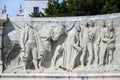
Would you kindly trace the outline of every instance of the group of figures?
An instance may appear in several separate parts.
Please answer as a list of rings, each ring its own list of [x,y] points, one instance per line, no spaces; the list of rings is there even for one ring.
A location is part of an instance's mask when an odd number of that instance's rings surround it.
[[[59,45],[56,49],[55,53],[52,60],[52,67],[58,68],[58,66],[68,71],[72,71],[75,67],[75,65],[76,61],[80,61],[80,68],[82,68],[89,67],[87,68],[94,67],[101,67],[105,65],[112,65],[113,63],[114,54],[115,46],[115,31],[113,27],[113,23],[111,22],[108,23],[104,21],[102,21],[101,26],[96,26],[93,21],[89,21],[82,25],[76,24],[73,30],[69,31],[67,35],[67,37],[65,41],[62,45]],[[61,53],[63,57],[63,63],[59,65],[56,65],[57,59],[57,58]],[[80,55],[80,56],[78,59],[77,56]]]
[[[96,66],[94,67],[107,65],[113,63],[115,47],[115,31],[112,22],[107,23],[104,21],[102,21],[101,26],[96,26],[93,21],[89,21],[82,25],[77,22],[74,24],[72,29],[66,32],[64,27],[62,27],[58,29],[54,29],[50,30],[46,36],[44,33],[42,33],[33,28],[32,22],[26,25],[25,25],[20,36],[19,44],[20,46],[20,56],[19,54],[20,60],[20,65],[23,65],[25,71],[27,69],[27,65],[30,54],[32,54],[32,60],[31,60],[36,70],[42,69],[44,61],[45,58],[47,53],[51,54],[51,50],[52,46],[51,44],[51,40],[55,41],[58,40],[61,35],[65,34],[67,35],[63,43],[55,48],[54,54],[51,60],[51,67],[52,69],[56,69],[60,68],[68,71],[72,71],[75,67],[76,61],[78,61],[80,62],[80,66],[81,68],[85,67]],[[62,61],[58,63],[58,59],[62,58]],[[45,36],[42,36],[42,34],[44,34]],[[80,55],[79,59],[78,56],[78,55]],[[5,64],[6,66],[6,62],[5,60]],[[59,57],[60,56],[61,54],[61,57]],[[56,26],[58,26],[57,24]],[[9,54],[8,52],[7,54]]]
[[[47,55],[51,54],[51,41],[57,41],[61,35],[65,33],[65,28],[62,26],[54,23],[43,25],[40,30],[40,31],[34,28],[36,27],[33,26],[33,22],[28,22],[20,29],[22,30],[14,30],[10,32],[6,35],[3,37],[3,41],[4,47],[3,51],[5,55],[4,63],[5,71],[13,70],[10,68],[14,68],[14,69],[19,67],[23,67],[24,71],[25,70],[29,69],[33,64],[35,69],[36,70],[41,69],[43,66],[44,60],[46,56]],[[19,54],[15,57],[17,58],[18,57],[17,61],[14,61],[18,63],[15,63],[19,65],[16,66],[15,64],[11,65],[11,63],[13,63],[11,59],[11,57],[15,56],[15,54]],[[19,44],[19,47],[17,48],[21,49],[17,52],[13,52],[16,48]],[[18,24],[17,27],[19,27]]]

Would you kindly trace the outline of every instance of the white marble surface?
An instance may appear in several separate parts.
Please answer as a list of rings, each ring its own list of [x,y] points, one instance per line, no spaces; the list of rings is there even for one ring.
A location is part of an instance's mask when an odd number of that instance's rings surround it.
[[[81,74],[85,74],[84,77],[87,73],[88,74],[87,77],[89,77],[89,75],[93,74],[93,73],[99,76],[103,77],[105,76],[101,74],[103,73],[108,74],[112,72],[118,74],[120,71],[119,66],[120,68],[120,62],[119,58],[120,54],[119,55],[120,43],[120,32],[119,34],[120,28],[120,13],[116,13],[114,14],[100,15],[92,16],[88,16],[70,17],[57,17],[53,18],[49,17],[50,18],[38,18],[20,17],[9,17],[8,16],[9,20],[4,26],[4,35],[8,35],[11,41],[18,40],[20,35],[21,30],[26,23],[27,22],[33,22],[33,26],[42,36],[40,34],[40,37],[44,38],[42,39],[48,42],[49,41],[52,46],[53,51],[51,50],[52,55],[53,55],[55,50],[57,46],[62,44],[65,48],[65,45],[61,43],[65,42],[64,41],[63,38],[59,39],[59,38],[57,39],[61,41],[53,41],[55,40],[51,38],[53,38],[49,32],[50,30],[50,32],[55,31],[54,32],[54,34],[57,34],[58,31],[59,33],[58,29],[54,28],[55,27],[49,28],[47,27],[51,26],[51,23],[57,23],[57,26],[61,25],[62,26],[66,29],[65,32],[71,32],[70,36],[71,34],[72,36],[72,30],[70,29],[74,27],[72,26],[77,22],[81,23],[81,24],[87,21],[93,20],[94,21],[95,21],[97,26],[101,24],[99,21],[99,20],[103,20],[108,21],[108,22],[113,21],[114,26],[116,34],[116,48],[114,56],[115,60],[114,59],[114,64],[111,66],[105,66],[101,68],[101,67],[96,68],[95,66],[88,66],[84,68],[80,68],[82,67],[77,65],[77,67],[70,73],[71,72],[66,73],[66,71],[55,71],[55,76],[59,75],[62,76],[66,75],[70,76],[75,75],[81,76]],[[51,54],[48,54],[47,57],[46,62],[45,60],[46,64],[45,65],[47,66],[45,71],[44,71],[42,75],[40,71],[39,74],[34,71],[29,71],[25,74],[23,75],[27,75],[27,73],[35,73],[35,74],[40,76],[41,74],[43,77],[44,73],[48,73],[49,74],[45,74],[50,76],[51,74],[54,75],[54,71],[51,70],[51,68],[49,72],[49,70],[46,70],[50,68],[50,67],[51,59],[48,58],[51,58]],[[11,59],[11,67],[13,66],[15,67],[16,61],[17,60],[13,59],[13,63]],[[10,70],[13,70],[13,73],[16,68]],[[60,72],[61,74],[61,75],[56,73]],[[79,33],[75,33],[76,36]],[[64,72],[65,72],[65,74],[61,73]],[[11,75],[13,74],[9,74],[7,75]],[[77,60],[76,64],[78,62]],[[9,36],[12,35],[11,37]],[[4,75],[3,73],[2,76]],[[19,74],[14,74],[17,75]],[[114,74],[113,77],[115,76]],[[6,38],[5,40],[7,40]],[[16,50],[15,48],[14,50]],[[62,63],[61,61],[60,63]],[[62,41],[63,39],[63,42]],[[70,75],[71,74],[73,75]],[[99,74],[101,75],[98,75]]]
[[[61,73],[63,74],[57,73],[58,74],[54,73],[56,74],[52,73],[46,73],[42,74],[44,73],[40,74],[42,73],[38,74],[27,74],[29,73],[25,74],[26,73],[22,74],[10,74],[12,73],[8,74],[5,73],[0,75],[0,80],[9,80],[7,79],[12,80],[17,80],[15,79],[20,80],[24,80],[22,79],[27,80],[119,80],[120,78],[120,74],[118,73],[109,73],[105,74],[107,73],[99,74],[100,73],[96,74],[86,74],[72,73]]]

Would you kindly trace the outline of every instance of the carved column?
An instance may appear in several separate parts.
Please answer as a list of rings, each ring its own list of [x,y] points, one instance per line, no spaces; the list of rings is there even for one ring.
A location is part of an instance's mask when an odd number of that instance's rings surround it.
[[[2,73],[2,71],[3,67],[2,69],[3,64],[2,57],[2,40],[3,28],[3,24],[7,21],[7,17],[6,14],[2,14],[2,10],[0,10],[0,73]]]

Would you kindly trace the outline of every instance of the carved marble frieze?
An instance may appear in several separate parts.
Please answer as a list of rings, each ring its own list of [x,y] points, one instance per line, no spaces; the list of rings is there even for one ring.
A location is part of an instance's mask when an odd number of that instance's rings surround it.
[[[57,18],[55,19],[51,18],[39,19],[30,19],[24,18],[22,19],[18,18],[12,19],[14,18],[10,18],[8,22],[4,25],[3,36],[3,47],[2,52],[3,68],[3,72],[7,73],[11,73],[16,72],[16,73],[23,72],[28,72],[30,73],[35,72],[39,73],[46,72],[78,72],[82,73],[89,72],[93,73],[96,72],[120,72],[120,62],[119,58],[120,54],[119,55],[120,45],[120,32],[119,34],[120,28],[120,17],[114,17],[110,18],[107,16],[101,18],[101,16],[97,17],[93,16],[91,18],[89,17],[83,17],[78,19],[73,17],[66,19],[68,18]],[[74,20],[69,20],[72,19]]]

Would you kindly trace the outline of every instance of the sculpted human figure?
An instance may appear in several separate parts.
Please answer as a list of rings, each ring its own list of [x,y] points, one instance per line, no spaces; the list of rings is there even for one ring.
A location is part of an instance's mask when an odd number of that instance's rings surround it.
[[[100,41],[100,46],[99,59],[99,65],[101,66],[105,65],[105,56],[107,48],[108,44],[107,46],[108,40],[108,35],[109,37],[108,32],[108,30],[106,25],[104,21],[103,22],[101,30]]]
[[[82,61],[81,65],[84,66],[85,56],[85,55],[87,51],[87,49],[89,54],[88,61],[87,65],[91,65],[92,64],[93,54],[93,40],[94,34],[92,30],[92,29],[94,26],[93,22],[91,21],[87,23],[86,22],[85,28],[84,26],[82,34],[83,48],[83,52],[81,58],[81,63]]]
[[[114,53],[113,55],[115,48],[115,33],[112,22],[110,23],[109,23],[107,27],[108,27],[108,36],[109,34],[108,39],[107,46],[108,44],[107,49],[107,55],[106,57],[107,59],[106,58],[107,62],[106,60],[107,64],[112,64],[113,63]]]
[[[83,45],[83,52],[80,58],[81,66],[82,67],[84,67],[85,59],[85,55],[86,51],[85,48],[86,50],[85,45],[86,47],[85,42],[87,42],[83,39],[85,39],[87,35],[86,35],[88,32],[88,27],[86,22],[85,24],[84,22],[83,27],[81,30],[81,38]],[[84,35],[84,33],[85,33],[85,34]]]
[[[87,51],[89,51],[88,63],[86,64],[91,65],[92,65],[92,63],[94,52],[93,44],[95,40],[95,30],[93,21],[89,21],[88,23],[89,29],[88,36],[89,42],[88,40],[89,44],[89,48],[90,48],[92,49]]]
[[[60,36],[64,34],[65,30],[65,29],[62,25],[49,23],[50,24],[46,24],[40,27],[42,28],[39,30],[40,37],[43,43],[43,44],[45,51],[44,52],[46,56],[47,61],[48,60],[50,60],[51,56],[52,52],[51,54],[52,48],[52,44],[51,46],[52,42],[53,41],[57,41],[60,37]],[[49,56],[48,57],[48,55],[49,55]]]
[[[75,60],[78,54],[81,52],[82,48],[79,44],[80,42],[79,34],[81,30],[81,29],[80,25],[77,25],[73,28],[74,29],[69,32],[68,33],[67,38],[64,44],[64,48],[63,59],[63,66],[66,70],[71,71],[74,69]]]
[[[32,61],[34,65],[35,69],[41,68],[41,63],[43,59],[43,57],[42,57],[44,54],[42,43],[40,38],[36,30],[34,28],[33,30],[32,22],[28,24],[27,24],[24,29],[21,35],[20,42],[21,49],[22,53],[21,56],[22,54],[21,58],[22,57],[21,59],[25,59],[23,61],[25,69],[26,69],[26,66],[27,60],[30,54],[32,54],[33,61],[32,59]],[[39,66],[38,64],[38,58],[40,61],[39,65],[40,64]]]
[[[55,53],[52,59],[52,66],[50,67],[55,67],[56,66],[56,62],[57,58],[61,53],[63,57],[63,63],[59,66],[62,68],[68,71],[72,71],[74,67],[75,61],[75,60],[77,56],[80,52],[82,48],[81,49],[80,42],[79,38],[80,40],[79,36],[81,29],[79,25],[77,25],[69,32],[68,33],[67,37],[65,41],[62,45],[58,45],[55,51]]]
[[[56,66],[57,59],[58,61],[58,56],[61,55],[63,55],[64,47],[64,45],[58,45],[56,48],[54,55],[51,61],[51,68],[58,69],[61,64],[57,65]]]
[[[95,35],[93,44],[94,52],[94,63],[93,63],[96,68],[98,66],[99,58],[99,54],[100,42],[100,36],[101,30],[100,32],[101,28],[101,25],[97,25],[96,23],[95,27],[95,31],[94,29]],[[103,25],[102,24],[102,26],[103,26]]]
[[[82,67],[86,66],[84,65],[85,61],[86,48],[86,45],[88,37],[88,26],[87,22],[86,22],[83,27],[82,31],[82,35],[81,39],[82,37],[83,48],[83,52],[80,58],[81,66]]]

